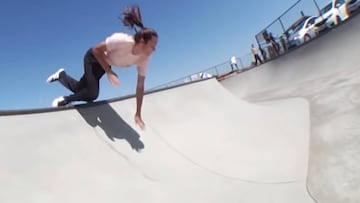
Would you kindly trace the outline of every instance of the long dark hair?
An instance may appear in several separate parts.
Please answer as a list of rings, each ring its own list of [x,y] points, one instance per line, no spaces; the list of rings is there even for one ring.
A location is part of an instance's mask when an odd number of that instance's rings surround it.
[[[153,37],[158,37],[158,35],[156,31],[150,28],[145,27],[143,24],[141,16],[140,9],[138,5],[131,5],[133,6],[128,7],[124,10],[123,15],[121,19],[124,25],[130,28],[135,30],[136,34],[134,36],[136,44],[137,43],[141,41],[142,38],[146,44]],[[137,31],[137,27],[141,29]]]

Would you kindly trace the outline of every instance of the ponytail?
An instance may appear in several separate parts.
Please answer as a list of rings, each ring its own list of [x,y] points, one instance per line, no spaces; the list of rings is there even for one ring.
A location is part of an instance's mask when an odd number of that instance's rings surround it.
[[[155,30],[154,30],[150,28],[146,28],[143,24],[142,20],[139,6],[135,5],[129,6],[131,7],[126,8],[124,12],[123,13],[122,21],[124,25],[130,28],[135,30],[136,33],[134,37],[135,38],[135,42],[137,43],[143,39],[145,43],[146,43],[154,37],[158,37],[158,35]],[[139,31],[135,28],[138,27],[141,29]]]
[[[137,31],[135,25],[141,28],[142,29],[144,28],[144,24],[143,26],[140,10],[140,9],[137,5],[133,5],[133,6],[126,8],[124,12],[123,11],[123,16],[122,21],[124,25],[132,29],[135,29],[136,33]]]

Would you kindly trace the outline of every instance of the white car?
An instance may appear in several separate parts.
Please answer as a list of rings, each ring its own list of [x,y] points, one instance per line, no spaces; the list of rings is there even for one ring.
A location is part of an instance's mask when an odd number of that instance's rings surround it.
[[[184,83],[186,83],[194,81],[202,80],[206,79],[211,78],[214,76],[206,72],[199,72],[201,73],[197,73],[192,75],[191,76],[184,79]]]
[[[347,11],[347,4],[345,0],[331,0],[329,3],[320,10],[320,14],[317,20],[316,19],[316,24],[322,24],[329,28],[330,28],[339,24],[339,23],[348,19],[349,15]]]
[[[360,0],[347,0],[347,11],[350,15],[355,13],[355,12],[359,10],[360,6]]]
[[[305,17],[300,24],[295,27],[292,32],[288,39],[289,47],[298,46],[308,41],[317,36],[318,32],[317,31],[317,27],[315,24],[317,17],[313,16],[307,16],[309,17]]]

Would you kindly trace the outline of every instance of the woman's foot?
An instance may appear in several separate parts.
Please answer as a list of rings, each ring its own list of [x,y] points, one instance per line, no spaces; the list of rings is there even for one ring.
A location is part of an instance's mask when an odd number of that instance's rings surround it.
[[[48,77],[47,82],[50,83],[54,82],[55,81],[59,80],[61,73],[65,72],[64,71],[63,67],[62,69],[61,67],[58,71]]]
[[[64,106],[68,104],[68,103],[62,95],[61,97],[59,97],[53,100],[52,105],[54,107]]]

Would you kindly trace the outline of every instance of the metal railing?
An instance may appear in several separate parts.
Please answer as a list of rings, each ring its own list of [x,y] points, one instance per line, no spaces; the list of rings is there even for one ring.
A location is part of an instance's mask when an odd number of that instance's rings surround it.
[[[283,13],[258,33],[255,36],[257,44],[257,48],[263,61],[265,62],[273,59],[289,51],[290,47],[288,42],[289,32],[293,29],[307,16],[319,16],[320,10],[329,0],[298,0]],[[236,58],[239,70],[232,70],[230,60],[216,65],[214,66],[197,72],[149,89],[149,91],[153,91],[157,89],[167,88],[202,79],[208,78],[209,74],[213,77],[219,77],[234,72],[239,73],[250,69],[256,66],[254,63],[254,58],[251,52],[239,57],[238,55]]]

